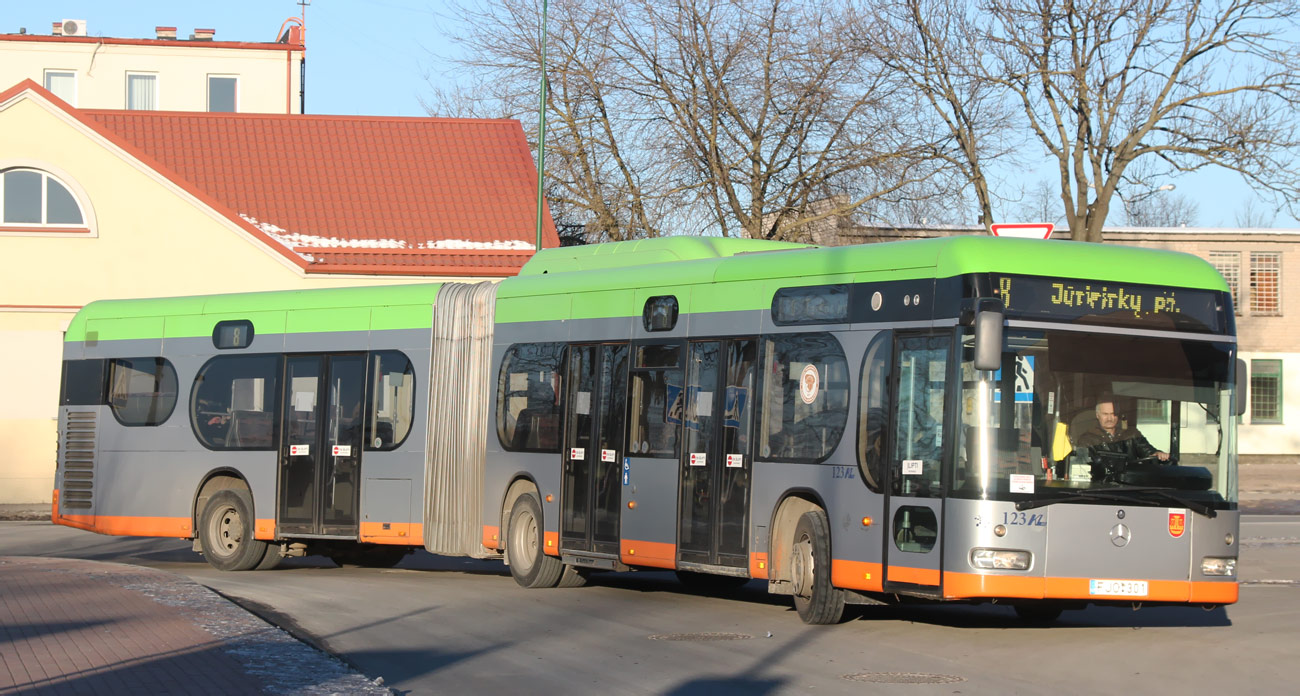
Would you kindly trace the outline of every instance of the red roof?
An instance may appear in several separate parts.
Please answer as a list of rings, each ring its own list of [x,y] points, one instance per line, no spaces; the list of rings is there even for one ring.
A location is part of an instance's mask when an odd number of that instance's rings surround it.
[[[531,257],[536,239],[536,167],[519,121],[499,120],[92,110],[73,109],[30,80],[1,93],[0,100],[25,88],[38,92],[263,241],[309,273],[511,276]],[[543,208],[543,246],[554,247],[560,244],[548,208]]]

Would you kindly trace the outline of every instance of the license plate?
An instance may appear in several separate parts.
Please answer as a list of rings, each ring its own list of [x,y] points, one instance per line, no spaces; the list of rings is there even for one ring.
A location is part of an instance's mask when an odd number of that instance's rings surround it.
[[[1118,596],[1146,596],[1148,592],[1148,583],[1144,581],[1122,580],[1111,580],[1091,579],[1089,583],[1089,595]]]

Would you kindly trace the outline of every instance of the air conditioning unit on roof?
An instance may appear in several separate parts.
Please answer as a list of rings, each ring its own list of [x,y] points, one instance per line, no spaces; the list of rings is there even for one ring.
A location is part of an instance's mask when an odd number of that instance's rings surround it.
[[[64,36],[86,36],[86,21],[79,19],[64,19],[62,22],[62,32]]]

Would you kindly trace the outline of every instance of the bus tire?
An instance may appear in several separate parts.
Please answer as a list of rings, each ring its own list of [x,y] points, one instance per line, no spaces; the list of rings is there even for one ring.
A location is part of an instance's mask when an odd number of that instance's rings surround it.
[[[831,568],[829,523],[825,512],[819,508],[802,514],[796,526],[791,552],[790,567],[794,606],[804,623],[815,625],[835,624],[841,620],[845,604],[843,593],[831,585]]]
[[[204,509],[200,523],[199,533],[205,559],[215,568],[225,571],[243,571],[258,567],[267,555],[268,543],[254,539],[254,520],[250,493],[243,489],[225,489],[217,492],[210,497]]]
[[[566,564],[556,587],[563,588],[573,588],[585,586],[587,582],[589,571],[585,569],[580,569],[572,565]]]
[[[556,587],[565,568],[559,559],[544,554],[544,529],[541,507],[535,494],[530,492],[522,495],[514,502],[509,519],[509,538],[506,549],[509,559],[509,567],[512,575],[518,584],[526,588],[543,588]]]
[[[278,566],[282,559],[281,549],[278,544],[268,543],[266,553],[254,569],[255,570],[269,570]]]

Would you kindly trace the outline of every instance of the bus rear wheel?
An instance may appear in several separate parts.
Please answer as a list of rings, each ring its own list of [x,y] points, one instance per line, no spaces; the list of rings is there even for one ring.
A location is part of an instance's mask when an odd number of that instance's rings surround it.
[[[268,543],[254,539],[254,522],[251,497],[248,491],[240,489],[224,489],[212,495],[204,508],[198,530],[205,559],[215,568],[225,571],[240,571],[254,569],[264,562],[268,551]]]
[[[803,622],[814,625],[835,624],[841,620],[845,604],[843,593],[831,585],[830,538],[828,518],[822,509],[815,509],[803,514],[796,525],[790,563],[795,608]]]
[[[564,567],[560,560],[544,553],[544,530],[541,507],[536,496],[530,492],[522,495],[514,502],[509,519],[509,535],[506,549],[511,573],[518,584],[527,588],[555,587],[559,584]]]

